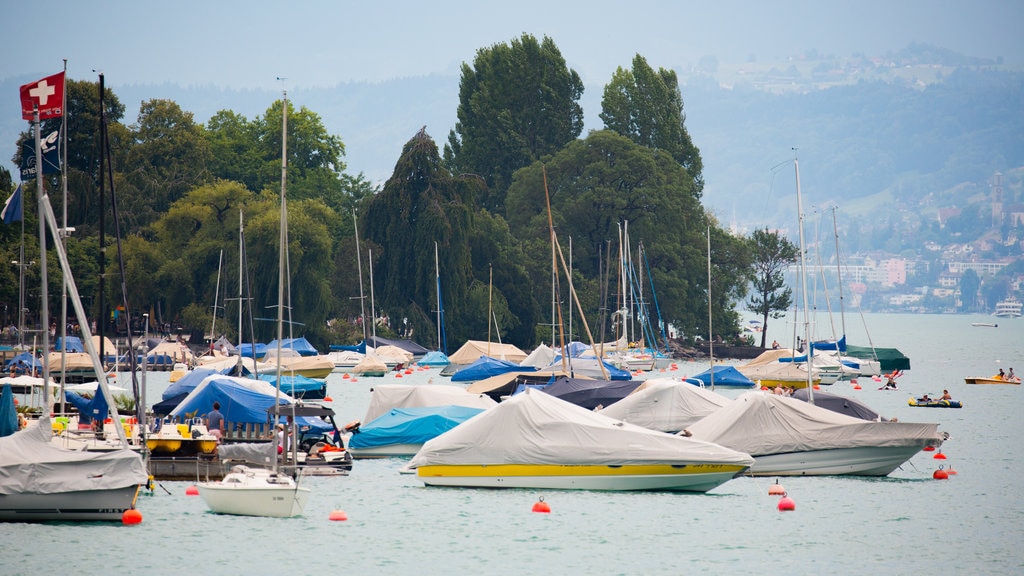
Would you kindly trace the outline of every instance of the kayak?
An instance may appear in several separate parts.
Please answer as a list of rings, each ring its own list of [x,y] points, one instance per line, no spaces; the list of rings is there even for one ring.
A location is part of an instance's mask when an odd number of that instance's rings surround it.
[[[908,399],[908,405],[916,407],[927,407],[950,408],[962,408],[963,406],[960,401],[952,400],[931,399],[926,401],[919,399],[912,398]]]

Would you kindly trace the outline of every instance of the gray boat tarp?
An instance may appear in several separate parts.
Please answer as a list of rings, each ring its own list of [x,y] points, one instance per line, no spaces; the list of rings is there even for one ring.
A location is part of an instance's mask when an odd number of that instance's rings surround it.
[[[681,381],[664,378],[647,380],[631,394],[599,411],[604,415],[655,430],[674,433],[684,429],[728,404],[731,400],[721,394]]]
[[[864,420],[873,421],[887,421],[890,419],[881,417],[878,413],[860,401],[855,399],[822,391],[813,391],[813,401],[814,405],[843,414]],[[810,391],[805,387],[794,391],[792,397],[807,402],[810,397]]]
[[[51,443],[52,431],[49,417],[44,416],[24,429],[10,436],[0,438],[0,495],[32,494],[50,494],[68,492],[114,489],[145,484],[148,479],[148,474],[140,456],[131,450],[95,451],[69,450]]]
[[[566,377],[557,377],[550,385],[542,388],[544,392],[586,409],[593,410],[601,406],[611,405],[633,392],[643,382],[636,380],[604,380]]]
[[[223,461],[241,461],[252,465],[265,466],[271,466],[277,457],[277,449],[274,442],[260,442],[258,443],[225,443],[220,445],[217,450],[219,459]]]
[[[444,384],[410,385],[387,384],[373,386],[368,408],[362,422],[369,423],[396,408],[400,409],[451,405],[472,408],[487,409],[497,405],[496,401],[482,393],[472,393],[459,386]]]
[[[897,447],[917,445],[923,446],[939,437],[936,424],[893,422],[871,422],[841,414],[788,397],[758,391],[746,392],[725,406],[687,428],[694,438],[715,443],[756,456],[794,452],[860,447]]]
[[[620,421],[579,407],[538,390],[528,389],[425,443],[409,464],[410,468],[431,465],[489,464],[624,465],[655,463],[706,463],[750,466],[755,462],[749,455],[711,443],[651,430]]]

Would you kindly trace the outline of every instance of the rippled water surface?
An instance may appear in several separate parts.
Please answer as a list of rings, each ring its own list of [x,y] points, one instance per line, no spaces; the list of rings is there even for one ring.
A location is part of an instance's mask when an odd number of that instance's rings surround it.
[[[952,437],[942,448],[945,462],[924,451],[887,478],[783,478],[781,482],[796,504],[796,511],[780,513],[767,489],[774,479],[735,478],[707,494],[578,492],[425,488],[414,476],[397,473],[404,460],[357,461],[349,477],[303,479],[313,492],[303,517],[288,519],[245,518],[210,514],[200,498],[184,494],[191,482],[160,482],[154,494],[140,496],[138,506],[145,520],[138,526],[70,524],[0,524],[5,550],[0,574],[40,574],[58,571],[94,574],[333,574],[337,573],[482,574],[619,574],[748,573],[761,575],[823,573],[848,574],[1024,574],[1024,497],[1022,493],[1022,390],[1020,386],[967,386],[963,377],[990,375],[1002,367],[1024,372],[1024,319],[926,315],[868,315],[847,320],[847,331],[852,344],[897,347],[911,358],[912,368],[900,381],[900,392],[877,391],[879,383],[861,379],[861,391],[846,382],[829,387],[827,391],[858,397],[884,415],[907,421],[937,422]],[[362,418],[375,383],[445,382],[433,371],[352,382],[335,373],[327,380],[340,423]],[[940,394],[945,387],[966,406],[959,410],[908,407],[910,394]],[[156,401],[167,384],[167,373],[147,377],[148,399]],[[702,371],[707,365],[680,362],[678,370],[655,375],[677,377]],[[931,475],[941,464],[958,472],[943,482]],[[533,513],[530,508],[542,496],[551,507],[551,514]],[[349,520],[335,523],[327,518],[333,510],[345,510]],[[970,322],[998,322],[998,328],[973,327]]]

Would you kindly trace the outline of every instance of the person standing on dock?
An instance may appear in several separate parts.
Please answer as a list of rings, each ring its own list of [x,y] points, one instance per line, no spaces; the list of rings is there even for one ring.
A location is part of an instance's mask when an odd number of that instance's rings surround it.
[[[224,418],[222,414],[219,410],[220,406],[219,402],[215,401],[213,404],[213,410],[206,415],[206,426],[210,434],[216,438],[218,443],[222,440],[224,433]]]

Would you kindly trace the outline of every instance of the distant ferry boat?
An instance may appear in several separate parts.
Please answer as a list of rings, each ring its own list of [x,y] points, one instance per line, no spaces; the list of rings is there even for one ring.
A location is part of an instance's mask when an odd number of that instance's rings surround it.
[[[1024,308],[1024,304],[1014,298],[1009,298],[997,303],[995,313],[994,311],[993,316],[1009,318],[1020,317],[1022,314],[1022,308]]]

